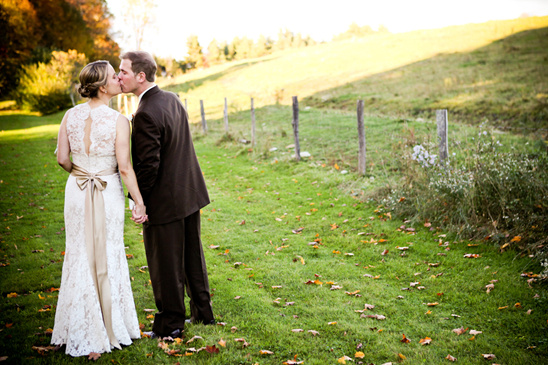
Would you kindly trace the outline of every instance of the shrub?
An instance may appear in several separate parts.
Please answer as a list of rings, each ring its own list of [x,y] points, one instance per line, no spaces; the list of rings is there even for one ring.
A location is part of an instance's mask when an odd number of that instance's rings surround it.
[[[471,152],[457,151],[462,156],[460,160],[454,159],[444,164],[437,163],[423,146],[416,146],[403,157],[407,162],[405,181],[399,188],[391,190],[382,201],[384,208],[396,215],[419,221],[428,221],[440,227],[455,230],[464,238],[483,238],[492,240],[502,245],[508,243],[512,246],[528,253],[535,253],[539,259],[546,260],[548,256],[544,246],[547,240],[548,224],[547,206],[548,190],[548,155],[545,147],[540,147],[533,153],[519,152],[515,149],[504,146],[487,131],[480,131],[475,149]]]
[[[65,109],[73,104],[73,99],[71,97],[74,87],[78,82],[78,74],[86,62],[86,58],[84,54],[78,53],[74,49],[67,52],[56,51],[52,52],[52,57],[49,63],[40,63],[24,66],[19,86],[16,93],[16,100],[19,105],[24,108],[33,111],[37,111],[43,114],[50,114]]]

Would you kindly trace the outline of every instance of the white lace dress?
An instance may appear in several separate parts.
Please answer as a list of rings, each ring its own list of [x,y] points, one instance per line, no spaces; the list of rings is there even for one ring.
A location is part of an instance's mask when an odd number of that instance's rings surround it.
[[[52,337],[52,345],[66,345],[66,353],[72,356],[84,356],[92,352],[99,353],[110,352],[112,349],[103,320],[100,304],[90,270],[84,232],[85,191],[80,190],[74,176],[70,175],[66,184],[64,212],[66,239],[66,245],[59,296],[55,316],[55,322]],[[112,326],[114,334],[120,344],[125,345],[131,344],[133,339],[140,338],[140,331],[134,302],[123,240],[125,199],[119,173],[101,177],[108,184],[103,192],[106,222],[106,246],[108,277],[111,291],[112,313]],[[68,111],[66,126],[70,145],[73,163],[90,172],[98,172],[117,166],[115,154],[116,123],[119,113],[105,106],[92,109],[85,103],[77,106]],[[89,155],[87,154],[84,140],[86,120],[91,117],[92,122],[89,137]]]

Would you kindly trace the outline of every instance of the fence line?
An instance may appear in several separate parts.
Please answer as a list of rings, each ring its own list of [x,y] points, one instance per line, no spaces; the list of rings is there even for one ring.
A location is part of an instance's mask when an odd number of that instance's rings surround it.
[[[363,176],[366,172],[366,138],[364,122],[364,100],[357,100],[357,121],[358,143],[358,173]],[[437,133],[439,145],[439,158],[441,162],[445,161],[448,157],[448,114],[447,109],[436,110]],[[298,96],[292,96],[292,125],[294,137],[295,160],[300,161],[301,157],[299,135],[299,109]],[[123,111],[128,116],[136,110],[137,106],[137,98],[133,95],[125,95],[119,94],[117,97],[117,107],[119,111]],[[254,98],[250,98],[251,126],[251,140],[252,146],[256,146],[256,123],[254,103]],[[200,99],[200,109],[203,133],[207,134],[208,130],[205,112],[204,101]],[[228,113],[228,104],[226,96],[224,99],[224,120],[225,132],[229,134]],[[184,105],[188,115],[188,106],[187,99],[184,99]]]

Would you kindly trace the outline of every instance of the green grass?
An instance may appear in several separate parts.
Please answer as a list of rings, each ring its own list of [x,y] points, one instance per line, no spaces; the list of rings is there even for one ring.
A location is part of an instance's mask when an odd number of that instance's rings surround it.
[[[222,120],[211,121],[209,135],[203,136],[196,125],[194,131],[196,148],[213,202],[202,212],[203,239],[216,319],[226,326],[187,326],[185,341],[197,334],[205,339],[170,347],[182,349],[216,344],[219,354],[200,353],[182,358],[166,355],[158,346],[156,340],[142,339],[122,350],[102,355],[99,363],[116,363],[279,364],[296,356],[306,364],[335,364],[344,354],[353,358],[359,344],[365,354],[364,363],[398,362],[402,353],[406,364],[445,363],[448,353],[458,358],[459,363],[484,364],[481,354],[495,354],[498,364],[540,364],[548,355],[547,321],[548,300],[547,289],[520,276],[521,272],[541,271],[528,257],[517,257],[514,252],[498,253],[498,247],[489,242],[459,241],[442,230],[403,222],[378,211],[376,205],[360,200],[361,192],[386,182],[382,173],[395,178],[389,167],[404,138],[427,138],[432,128],[429,124],[396,119],[366,118],[371,148],[369,175],[364,178],[332,168],[337,161],[344,169],[353,147],[318,141],[323,130],[332,131],[331,140],[352,138],[353,113],[311,109],[302,114],[302,150],[310,150],[313,157],[296,164],[291,158],[290,108],[272,106],[257,110],[258,121],[268,117],[279,122],[259,128],[255,149],[237,142],[239,135],[249,138],[247,113],[230,115],[232,139],[224,136]],[[61,363],[86,362],[60,353],[38,354],[31,346],[49,344],[45,329],[52,328],[57,294],[46,289],[59,287],[64,246],[63,221],[63,194],[66,175],[55,163],[54,148],[60,114],[45,118],[12,114],[0,117],[0,150],[1,162],[0,205],[4,220],[0,226],[1,272],[0,330],[0,356],[8,356],[7,363]],[[155,308],[148,273],[138,270],[147,263],[139,230],[128,218],[125,235],[127,252],[135,257],[128,261],[139,319],[148,331],[151,327],[144,308]],[[386,320],[359,317],[366,303],[376,307],[364,313],[386,315]],[[461,127],[453,131],[455,140],[475,134],[478,130]],[[462,327],[482,331],[473,341],[468,333],[459,336],[451,330]],[[488,294],[484,286],[497,279],[494,290]],[[419,345],[420,338],[432,337],[431,345]],[[481,254],[479,259],[462,258],[467,253]],[[502,136],[510,141],[524,141],[522,137]],[[400,342],[403,334],[412,340],[408,345]],[[244,338],[250,345],[244,348],[237,338]],[[331,281],[343,288],[330,291]],[[409,247],[403,257],[397,247]],[[423,291],[409,285],[419,281]],[[308,244],[319,238],[318,249]],[[273,355],[261,355],[260,350],[271,350]],[[50,311],[38,312],[46,305],[53,307]],[[304,283],[318,279],[323,285]],[[226,349],[217,343],[222,339],[227,342]],[[17,293],[18,297],[8,298],[8,293]],[[345,294],[358,291],[359,297]],[[432,308],[425,304],[439,302]],[[308,330],[319,331],[315,337]]]
[[[160,80],[163,85],[188,99],[191,120],[199,122],[199,99],[205,100],[209,132],[204,135],[198,122],[193,127],[194,142],[213,202],[202,211],[202,233],[216,319],[226,326],[187,326],[185,342],[197,334],[204,339],[169,347],[179,349],[216,345],[219,354],[199,353],[185,358],[166,355],[155,340],[139,339],[130,347],[104,355],[97,362],[121,364],[280,364],[295,357],[307,364],[335,364],[344,355],[354,357],[358,347],[366,354],[363,363],[444,364],[449,353],[465,364],[486,364],[481,354],[496,354],[494,362],[505,364],[539,364],[548,361],[548,293],[545,285],[520,275],[524,272],[540,273],[542,269],[534,258],[511,251],[500,252],[500,244],[490,240],[466,241],[443,229],[392,217],[368,197],[399,186],[410,162],[404,158],[417,143],[436,153],[436,127],[429,110],[443,106],[449,109],[449,152],[455,161],[468,159],[476,147],[479,129],[459,122],[504,119],[504,126],[536,129],[545,119],[546,74],[537,70],[546,66],[546,29],[548,17],[522,19],[367,38],[326,44],[194,72],[173,80]],[[59,287],[65,242],[63,215],[65,173],[55,162],[56,135],[62,112],[46,117],[19,113],[8,101],[0,106],[0,213],[0,357],[8,356],[6,363],[82,363],[61,353],[39,354],[32,346],[48,346],[50,339],[45,330],[52,328]],[[128,260],[139,321],[150,330],[147,308],[155,308],[148,275],[140,228],[127,219],[125,232]],[[526,137],[519,133],[496,132],[503,150],[532,154],[546,148],[541,133]],[[358,98],[366,100],[367,170],[365,176],[357,176],[357,140],[355,106]],[[294,94],[301,98],[300,147],[312,155],[297,164],[293,158],[290,98]],[[257,127],[255,147],[240,141],[252,139],[248,97],[255,97]],[[229,98],[229,134],[225,134],[221,117],[224,97]],[[484,332],[472,338],[468,333],[459,336],[451,330],[462,327]],[[385,320],[360,317],[366,303],[376,306],[363,314],[385,315]],[[419,340],[430,336],[432,344],[421,346]],[[497,279],[490,294],[484,287]],[[480,254],[480,258],[463,258],[467,253]],[[243,338],[250,344],[245,349],[238,338]],[[273,355],[261,355],[260,350],[271,350]],[[403,333],[412,343],[401,343]],[[331,290],[331,281],[343,289]],[[324,284],[304,284],[317,279]],[[223,338],[226,348],[217,344]]]

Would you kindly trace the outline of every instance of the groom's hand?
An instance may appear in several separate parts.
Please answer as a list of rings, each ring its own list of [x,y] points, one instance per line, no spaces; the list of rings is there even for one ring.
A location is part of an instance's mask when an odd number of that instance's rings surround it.
[[[148,216],[146,213],[146,207],[142,204],[136,204],[132,210],[132,216],[130,219],[134,221],[136,223],[141,224],[147,221],[148,221]]]

